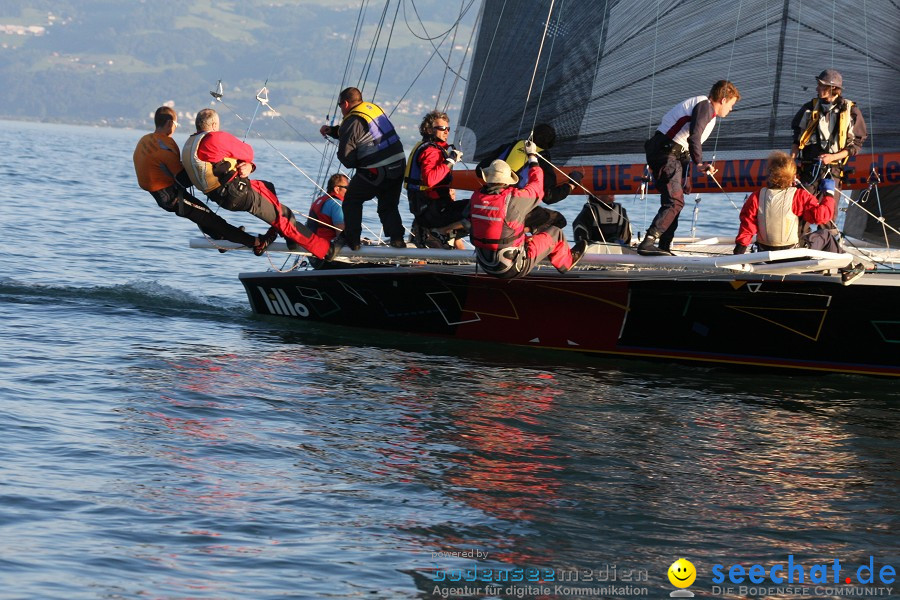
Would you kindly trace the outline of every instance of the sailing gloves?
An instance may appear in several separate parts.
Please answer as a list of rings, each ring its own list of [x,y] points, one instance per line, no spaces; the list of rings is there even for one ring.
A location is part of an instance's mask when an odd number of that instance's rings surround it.
[[[538,149],[535,143],[531,140],[527,140],[524,145],[524,151],[527,155],[527,163],[531,165],[536,165],[538,161],[537,160],[537,155]]]
[[[461,160],[463,155],[462,151],[452,147],[448,149],[448,156],[446,160],[448,165],[452,166]]]
[[[569,183],[573,185],[573,187],[578,185],[583,180],[584,176],[583,172],[575,170],[569,173],[568,176],[570,180]]]
[[[748,246],[739,244],[736,244],[733,250],[733,254],[735,255],[742,254],[746,253],[748,249]]]
[[[824,198],[825,195],[835,196],[836,190],[836,185],[834,179],[830,178],[824,178],[820,183],[819,189]]]

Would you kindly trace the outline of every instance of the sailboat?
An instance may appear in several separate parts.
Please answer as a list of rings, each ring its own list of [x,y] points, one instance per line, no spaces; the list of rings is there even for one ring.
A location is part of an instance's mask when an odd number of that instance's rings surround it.
[[[855,204],[881,226],[887,245],[898,223],[883,220],[880,189],[900,183],[899,98],[895,92],[900,62],[900,14],[893,3],[853,5],[835,2],[829,10],[797,1],[742,0],[711,9],[703,3],[658,0],[655,5],[637,0],[578,3],[564,0],[484,1],[460,121],[464,131],[458,142],[478,159],[502,143],[526,136],[537,121],[553,125],[559,137],[552,158],[562,171],[583,170],[587,193],[638,193],[646,182],[640,151],[665,111],[688,96],[703,93],[711,81],[727,77],[737,83],[744,99],[705,146],[722,175],[715,185],[696,178],[693,189],[724,192],[757,189],[764,185],[764,158],[770,149],[790,147],[788,124],[794,111],[814,94],[814,78],[825,62],[843,72],[845,85],[862,107],[872,133],[865,150],[850,163],[845,188],[857,190]],[[469,251],[362,247],[341,268],[240,273],[253,312],[301,320],[609,356],[891,376],[900,376],[900,275],[889,247],[866,251],[861,238],[851,253],[838,254],[798,249],[733,256],[728,251],[645,258],[613,244],[596,244],[573,272],[562,275],[551,269],[538,269],[522,279],[499,280],[477,271]],[[871,270],[852,285],[842,285],[837,269],[862,260]],[[841,36],[864,31],[870,43],[841,41]],[[454,187],[475,187],[462,172]],[[193,240],[194,247],[210,247],[206,240]]]

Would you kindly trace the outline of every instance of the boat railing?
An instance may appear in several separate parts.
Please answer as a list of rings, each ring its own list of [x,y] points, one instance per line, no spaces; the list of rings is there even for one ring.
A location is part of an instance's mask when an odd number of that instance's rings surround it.
[[[859,259],[853,255],[832,253],[802,248],[735,255],[731,254],[662,256],[645,256],[622,252],[624,248],[620,247],[610,254],[610,245],[595,244],[590,246],[580,262],[578,267],[661,269],[674,269],[696,271],[713,271],[722,270],[748,273],[782,275],[809,272],[835,270],[846,267]],[[410,247],[405,249],[371,245],[364,246],[357,251],[342,249],[341,256],[345,258],[373,261],[411,261],[449,263],[474,263],[474,252],[470,250],[448,250]],[[190,248],[239,250],[248,248],[234,243],[203,238],[191,238]],[[276,242],[269,246],[268,252],[309,255],[304,251],[289,250],[284,242]]]

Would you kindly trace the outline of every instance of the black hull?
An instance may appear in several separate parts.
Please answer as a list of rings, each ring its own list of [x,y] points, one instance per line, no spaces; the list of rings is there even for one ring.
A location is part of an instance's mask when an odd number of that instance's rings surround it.
[[[900,375],[900,275],[869,274],[850,286],[842,286],[835,276],[806,275],[783,277],[632,272],[586,271],[564,277],[549,269],[520,280],[503,281],[474,273],[474,267],[426,267],[368,268],[292,273],[246,273],[240,275],[254,312],[326,323],[520,345],[631,357],[660,358],[743,365],[894,376]]]

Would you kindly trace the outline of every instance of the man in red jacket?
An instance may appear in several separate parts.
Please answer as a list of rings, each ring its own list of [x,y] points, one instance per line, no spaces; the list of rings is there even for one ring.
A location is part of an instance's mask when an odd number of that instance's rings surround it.
[[[256,169],[252,147],[228,133],[219,130],[220,122],[215,110],[207,108],[198,112],[195,122],[197,130],[187,141],[182,151],[182,162],[193,184],[211,200],[228,210],[249,212],[272,226],[269,233],[273,238],[275,230],[286,239],[289,248],[302,247],[318,258],[330,259],[328,255],[330,246],[326,240],[313,234],[307,227],[297,222],[290,208],[280,203],[276,195],[274,185],[267,181],[249,179],[249,175]]]
[[[456,201],[452,187],[453,167],[462,158],[462,152],[448,143],[450,130],[448,114],[438,111],[432,111],[423,118],[419,128],[422,139],[413,149],[407,162],[405,178],[410,210],[414,217],[412,230],[415,244],[419,247],[448,247],[445,241],[431,230],[459,231],[466,232],[469,226],[468,215],[469,202],[465,200]],[[457,249],[464,249],[461,238],[457,237],[454,244]]]

